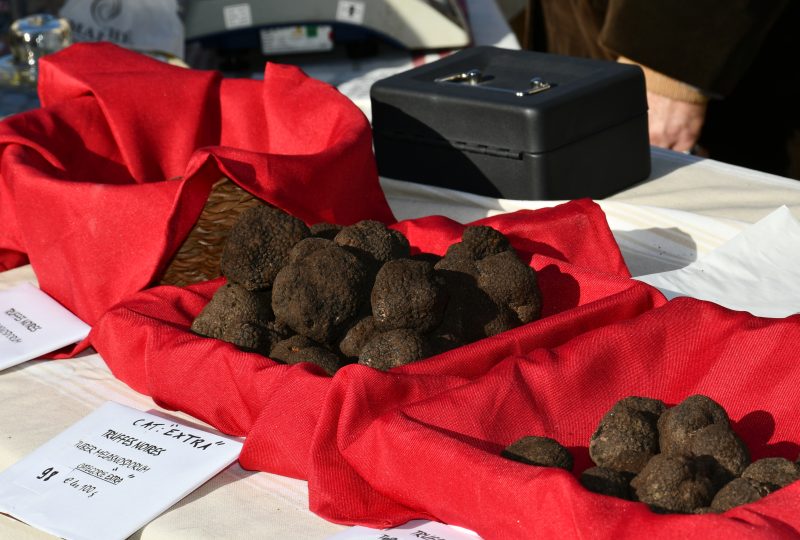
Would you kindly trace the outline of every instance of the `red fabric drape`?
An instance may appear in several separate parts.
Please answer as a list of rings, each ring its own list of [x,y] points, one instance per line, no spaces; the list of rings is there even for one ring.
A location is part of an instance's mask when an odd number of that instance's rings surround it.
[[[29,259],[44,290],[91,325],[114,303],[146,287],[159,277],[194,225],[214,182],[225,175],[248,191],[310,223],[328,221],[348,224],[363,219],[394,220],[377,179],[368,121],[360,111],[334,88],[307,77],[296,67],[268,64],[263,81],[223,79],[219,73],[174,67],[109,44],[78,44],[42,59],[39,91],[43,108],[6,118],[0,125],[0,269],[8,269]]]
[[[285,366],[217,340],[198,337],[188,331],[189,325],[221,283],[222,279],[187,288],[160,287],[138,294],[112,309],[99,321],[90,338],[116,376],[165,407],[182,410],[229,433],[248,436],[240,460],[244,467],[308,479],[312,509],[326,518],[341,522],[384,525],[422,516],[439,517],[441,509],[422,506],[412,497],[403,500],[376,489],[384,480],[401,487],[417,459],[432,459],[423,446],[412,445],[410,469],[388,466],[360,471],[361,460],[393,458],[383,450],[403,452],[394,443],[375,443],[352,454],[349,449],[372,433],[384,415],[401,414],[402,409],[447,398],[452,392],[493,381],[503,389],[492,388],[497,401],[490,405],[467,394],[458,398],[462,422],[495,424],[492,411],[514,393],[528,394],[517,375],[495,381],[494,374],[512,358],[568,343],[572,338],[619,321],[632,319],[664,303],[663,297],[650,286],[631,280],[599,207],[588,201],[575,201],[550,209],[525,211],[479,220],[505,233],[524,260],[536,268],[543,297],[544,319],[387,373],[356,365],[346,367],[331,378],[310,364]],[[460,236],[463,226],[440,216],[393,224],[407,235],[414,250],[440,254]],[[498,446],[450,432],[447,418],[441,417],[440,425],[426,427],[446,442],[435,454],[442,457],[459,444],[474,444],[490,462],[495,457],[485,451]],[[446,519],[476,528],[486,528],[466,516],[448,515]],[[460,465],[458,452],[441,464],[441,475]],[[455,413],[458,407],[452,407],[441,414]],[[501,424],[515,424],[510,417]]]

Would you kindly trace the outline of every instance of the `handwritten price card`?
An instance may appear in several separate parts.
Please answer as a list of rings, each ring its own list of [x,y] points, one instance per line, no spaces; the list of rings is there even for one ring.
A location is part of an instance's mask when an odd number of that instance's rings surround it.
[[[0,510],[46,532],[68,539],[125,539],[237,459],[242,447],[242,442],[114,403],[110,401],[0,474]]]
[[[0,291],[0,370],[7,368],[80,341],[88,335],[91,328],[46,294],[32,284],[26,283],[9,290]]]

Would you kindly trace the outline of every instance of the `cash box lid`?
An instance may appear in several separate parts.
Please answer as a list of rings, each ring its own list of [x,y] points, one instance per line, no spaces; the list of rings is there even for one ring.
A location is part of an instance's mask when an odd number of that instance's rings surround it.
[[[373,129],[397,136],[491,148],[494,153],[544,153],[587,137],[645,114],[647,110],[644,77],[639,67],[609,61],[595,60],[528,51],[509,50],[492,47],[477,47],[463,50],[438,61],[377,81],[372,87]]]

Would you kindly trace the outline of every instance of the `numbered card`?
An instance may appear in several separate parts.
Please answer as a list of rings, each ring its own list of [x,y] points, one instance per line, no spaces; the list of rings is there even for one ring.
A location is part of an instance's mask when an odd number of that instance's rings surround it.
[[[479,536],[472,531],[458,527],[451,526],[437,522],[425,520],[413,520],[403,525],[389,529],[375,529],[357,526],[339,533],[329,538],[329,540],[480,540]]]
[[[237,459],[243,445],[239,441],[159,416],[109,402],[72,426],[0,474],[0,510],[43,531],[68,539],[125,539]]]
[[[17,287],[0,292],[0,370],[4,369],[53,351],[82,340],[89,334],[90,327],[46,294],[30,283],[25,283]]]

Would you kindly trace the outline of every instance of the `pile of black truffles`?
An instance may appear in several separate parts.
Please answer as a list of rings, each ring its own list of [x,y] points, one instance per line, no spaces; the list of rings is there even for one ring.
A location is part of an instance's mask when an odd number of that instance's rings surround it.
[[[648,504],[653,511],[661,513],[720,513],[739,505],[755,501],[776,490],[800,479],[800,463],[777,457],[764,458],[751,463],[748,449],[731,427],[727,412],[717,403],[704,395],[693,395],[669,409],[660,400],[632,396],[620,400],[603,417],[589,444],[589,454],[596,466],[586,469],[580,477],[581,484],[590,491]],[[504,449],[503,456],[522,462],[571,470],[572,460],[566,449],[554,440],[543,437],[525,437]]]
[[[461,241],[450,246],[443,257],[425,253],[412,256],[406,236],[377,221],[366,220],[346,227],[321,222],[308,228],[301,220],[266,204],[245,211],[233,227],[222,252],[221,271],[227,279],[190,327],[194,333],[232,343],[245,351],[256,352],[285,363],[313,362],[331,375],[344,365],[356,362],[383,370],[412,362],[538,319],[542,309],[535,271],[520,260],[503,234],[488,226],[466,226]]]

